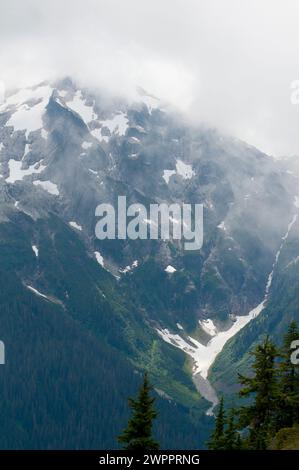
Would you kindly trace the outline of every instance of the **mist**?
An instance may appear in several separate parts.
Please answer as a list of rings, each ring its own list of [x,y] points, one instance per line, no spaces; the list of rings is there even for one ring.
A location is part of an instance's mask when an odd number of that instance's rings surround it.
[[[299,155],[299,106],[291,103],[291,83],[299,78],[299,30],[297,22],[299,15],[299,1],[282,2],[277,0],[183,0],[146,1],[128,0],[124,2],[113,0],[43,0],[0,0],[0,80],[4,81],[6,88],[32,85],[41,81],[70,76],[83,86],[93,86],[133,100],[136,84],[175,106],[194,124],[205,123],[240,138],[274,156]]]

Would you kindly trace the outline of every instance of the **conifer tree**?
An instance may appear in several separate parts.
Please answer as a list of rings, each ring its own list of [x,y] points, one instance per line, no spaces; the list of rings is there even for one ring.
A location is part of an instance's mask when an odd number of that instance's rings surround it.
[[[157,414],[154,408],[154,404],[155,398],[150,396],[151,386],[148,379],[147,373],[145,373],[138,395],[136,399],[129,398],[129,405],[132,410],[132,415],[124,432],[119,436],[118,440],[123,446],[124,450],[135,450],[140,451],[159,450],[159,443],[152,437],[152,430],[153,420],[156,418]]]
[[[226,428],[224,432],[224,442],[225,450],[235,450],[239,448],[240,448],[240,435],[237,431],[237,429],[235,423],[235,413],[236,413],[234,408],[232,408],[229,412],[227,420],[227,424]]]
[[[242,450],[244,448],[243,445],[243,441],[241,437],[241,435],[238,431],[237,434],[237,436],[235,446],[235,450]]]
[[[224,401],[223,397],[221,397],[218,412],[215,421],[215,428],[208,443],[208,448],[211,450],[224,450],[225,448],[225,441],[224,432],[225,420]]]
[[[280,356],[282,360],[279,365],[279,387],[277,403],[276,430],[285,427],[292,427],[294,423],[299,421],[299,366],[291,362],[291,355],[292,351],[290,347],[293,341],[299,339],[299,330],[296,322],[292,320],[284,337],[283,345]]]
[[[253,377],[246,377],[239,374],[239,379],[243,387],[240,391],[240,397],[247,397],[253,395],[253,401],[250,405],[241,408],[241,422],[243,427],[249,427],[248,447],[257,450],[266,449],[269,440],[273,434],[275,404],[277,387],[275,371],[275,359],[277,355],[277,351],[275,346],[270,340],[268,336],[262,344],[258,345],[253,353],[254,359],[252,368],[254,372]]]

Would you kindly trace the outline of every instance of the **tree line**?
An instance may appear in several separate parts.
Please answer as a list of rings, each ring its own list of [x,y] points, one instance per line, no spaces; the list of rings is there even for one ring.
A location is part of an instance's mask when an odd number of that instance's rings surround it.
[[[240,386],[239,397],[245,399],[246,404],[235,408],[225,409],[223,396],[221,397],[215,421],[214,429],[207,444],[208,448],[212,450],[239,450],[243,449],[262,450],[269,448],[274,437],[280,429],[291,428],[299,423],[299,366],[292,358],[291,344],[299,338],[299,331],[296,322],[292,320],[283,339],[283,344],[280,348],[267,336],[251,353],[253,359],[251,367],[251,373],[247,376],[238,373]],[[155,398],[151,396],[151,386],[147,373],[146,373],[136,399],[129,399],[129,403],[132,413],[127,426],[117,440],[125,450],[158,450],[160,446],[152,434],[153,421],[157,416],[155,409]]]
[[[299,339],[299,333],[297,325],[294,320],[289,326],[284,338],[282,347],[278,348],[268,336],[255,349],[251,354],[253,357],[252,372],[248,377],[238,373],[239,382],[241,386],[239,393],[240,398],[247,398],[248,404],[225,412],[223,398],[221,398],[219,407],[215,422],[215,427],[208,443],[209,449],[218,450],[246,449],[259,450],[268,449],[275,435],[283,428],[290,428],[299,423],[299,366],[292,361],[291,343]]]

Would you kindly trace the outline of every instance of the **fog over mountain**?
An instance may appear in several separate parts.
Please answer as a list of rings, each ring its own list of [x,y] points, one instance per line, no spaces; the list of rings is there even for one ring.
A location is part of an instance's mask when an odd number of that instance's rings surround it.
[[[297,154],[299,141],[297,129],[299,117],[299,106],[290,105],[291,82],[299,78],[299,72],[297,63],[299,36],[297,21],[299,10],[299,1],[286,2],[282,8],[280,0],[248,1],[228,0],[224,2],[220,0],[188,0],[143,1],[131,0],[127,2],[97,0],[73,1],[2,0],[0,8],[1,67],[0,76],[8,86],[30,84],[55,77],[71,76],[85,86],[103,86],[113,94],[121,94],[132,97],[136,84],[161,98],[166,99],[187,112],[187,116],[198,123],[202,121],[221,128],[275,156]]]
[[[31,411],[24,405],[21,416],[21,447],[66,446],[116,446],[112,436],[124,421],[123,402],[114,378],[118,367],[123,368],[122,389],[129,393],[132,372],[150,371],[166,426],[158,430],[164,446],[178,445],[191,446],[203,445],[220,390],[230,390],[236,363],[246,364],[244,345],[252,341],[252,323],[259,335],[269,332],[274,335],[289,317],[275,310],[269,325],[264,326],[279,283],[287,276],[292,290],[284,289],[282,300],[287,303],[298,283],[298,170],[292,159],[276,160],[248,144],[206,126],[193,125],[171,106],[139,89],[133,102],[106,94],[105,89],[82,88],[72,79],[66,78],[10,92],[0,108],[0,155],[1,167],[0,190],[0,273],[8,287],[1,292],[2,338],[11,347],[16,324],[18,333],[12,362],[6,365],[7,376],[0,384],[6,405],[5,423],[13,429],[11,438],[1,444],[7,447],[16,445],[15,403],[10,394],[17,387],[23,401],[32,399],[42,425],[30,429]],[[142,204],[146,209],[152,204],[195,203],[204,205],[204,243],[200,250],[187,252],[181,239],[135,240],[128,239],[98,240],[95,235],[95,210],[99,203],[109,203],[116,207],[119,195],[126,196],[128,204]],[[86,433],[76,436],[66,431],[62,440],[60,432],[72,426],[67,410],[68,387],[74,382],[74,400],[80,401],[75,414],[86,423]],[[86,388],[81,387],[82,371],[67,360],[73,339],[81,342],[82,366],[93,354],[98,359],[84,373]],[[95,367],[115,388],[115,394],[103,403],[103,385],[94,379]],[[112,420],[105,414],[105,426],[95,417],[89,418],[90,406],[98,410],[114,408]],[[57,390],[52,353],[58,348],[61,355],[58,375],[62,385]],[[44,382],[54,396],[50,412],[43,402]],[[90,389],[96,389],[101,400],[97,405],[86,398]],[[28,372],[39,384],[38,388],[28,388],[24,376]],[[45,322],[53,332],[41,345],[40,334],[44,334]],[[44,368],[40,373],[41,346],[44,351]],[[141,223],[146,227],[155,222],[147,217]],[[20,352],[26,359],[26,368],[21,367]],[[234,362],[227,353],[233,345]],[[63,412],[58,412],[60,399],[64,404]],[[175,422],[170,418],[178,405]],[[59,431],[60,418],[65,424]],[[18,376],[12,372],[17,366]]]
[[[0,284],[0,339],[6,347],[7,362],[0,369],[1,422],[0,449],[80,449],[118,448],[117,437],[128,418],[127,397],[135,393],[142,374],[148,371],[160,414],[154,430],[163,448],[203,448],[214,422],[214,410],[222,393],[228,401],[236,388],[238,372],[248,372],[251,360],[249,352],[266,333],[278,341],[291,319],[299,319],[299,194],[298,133],[299,105],[291,104],[291,82],[299,77],[295,61],[299,41],[296,20],[299,2],[262,1],[192,1],[62,1],[0,1],[0,77],[6,88],[0,107]],[[128,204],[140,204],[148,211],[139,224],[148,231],[154,223],[149,208],[154,204],[201,204],[203,208],[203,244],[200,250],[185,251],[183,241],[171,236],[157,239],[100,239],[95,235],[97,205],[105,203],[116,207],[119,196],[125,196]],[[179,223],[173,215],[168,217],[173,225]]]

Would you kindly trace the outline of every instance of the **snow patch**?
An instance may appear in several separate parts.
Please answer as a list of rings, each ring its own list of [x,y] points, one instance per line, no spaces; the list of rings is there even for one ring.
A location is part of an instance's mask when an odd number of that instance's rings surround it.
[[[199,373],[205,379],[207,379],[209,369],[218,355],[221,351],[228,340],[232,337],[261,312],[264,307],[264,300],[247,315],[241,316],[237,316],[234,323],[228,330],[215,333],[213,337],[206,346],[188,335],[185,339],[178,335],[170,333],[168,329],[157,329],[158,334],[163,338],[163,340],[181,349],[190,356],[191,356],[194,361],[193,372],[194,375]]]
[[[174,170],[164,170],[163,174],[162,176],[166,183],[167,184],[169,184],[169,180],[172,175],[176,174],[176,171]]]
[[[48,300],[51,300],[44,294],[43,294],[39,291],[33,287],[29,285],[26,285],[27,288],[40,297],[44,298]]]
[[[40,186],[51,195],[59,196],[59,192],[58,187],[56,184],[51,182],[52,181],[46,181],[36,180],[32,183],[35,184],[33,185]]]
[[[82,226],[78,224],[74,221],[70,221],[69,224],[71,227],[76,229],[80,231],[82,231]]]
[[[139,144],[140,143],[140,139],[139,139],[136,137],[133,136],[128,139],[134,143],[138,143]]]
[[[24,154],[22,158],[23,160],[24,158],[30,151],[30,144],[26,143],[25,146]]]
[[[176,162],[176,166],[177,174],[181,176],[184,179],[191,179],[195,174],[195,173],[192,168],[192,165],[187,164],[182,161],[178,159]]]
[[[102,127],[107,127],[112,135],[114,132],[120,136],[124,136],[128,128],[128,122],[129,122],[127,117],[124,113],[120,113],[115,115],[112,119],[108,119],[104,121],[101,121]]]
[[[95,251],[94,253],[97,261],[103,268],[104,266],[104,259],[102,255],[101,255],[99,251]]]
[[[128,272],[137,267],[138,267],[139,262],[137,261],[139,260],[135,260],[135,262],[134,260],[131,266],[129,265],[122,269],[119,269],[119,272],[123,274],[127,273]]]
[[[252,320],[258,316],[265,307],[272,282],[274,271],[278,262],[282,248],[289,235],[292,228],[297,219],[297,215],[294,215],[288,226],[287,231],[283,237],[281,244],[276,254],[272,269],[268,277],[266,285],[264,298],[260,304],[254,308],[246,315],[238,316],[234,317],[234,322],[228,330],[222,331],[217,331],[211,319],[199,323],[208,330],[215,333],[206,346],[195,339],[187,335],[183,337],[177,334],[173,334],[167,329],[155,329],[164,341],[180,349],[190,356],[194,360],[193,371],[193,377],[197,376],[198,391],[208,400],[212,402],[213,406],[207,412],[211,414],[216,404],[215,397],[212,398],[211,390],[213,390],[207,379],[209,370],[218,355],[222,350],[227,341],[234,336]]]
[[[23,88],[14,93],[7,97],[4,103],[0,108],[0,110],[6,109],[13,106],[19,106],[31,100],[35,100],[47,97],[48,96],[50,97],[52,93],[52,89],[47,85],[42,85],[37,87],[31,88]]]
[[[87,126],[90,121],[94,120],[95,116],[93,109],[93,106],[87,105],[86,104],[81,91],[77,91],[74,96],[72,101],[67,101],[67,107],[76,112],[82,119],[85,123]]]
[[[38,257],[39,253],[39,251],[36,245],[32,245],[32,249],[36,257]]]
[[[169,180],[172,175],[176,174],[180,176],[184,179],[190,179],[196,174],[193,170],[191,165],[185,163],[181,160],[180,159],[176,160],[176,170],[164,170],[162,176],[166,183],[169,184]]]
[[[17,109],[13,113],[7,122],[5,126],[14,126],[14,131],[21,130],[26,130],[26,137],[31,132],[39,129],[43,127],[43,123],[42,118],[45,111],[45,108],[48,103],[52,93],[52,88],[48,86],[41,86],[34,90],[30,89],[21,90],[20,92],[7,99],[6,104],[17,106]],[[29,106],[25,101],[33,100],[39,100],[36,105]]]
[[[169,265],[165,268],[165,272],[172,274],[173,273],[177,271],[176,268],[172,267],[174,266]]]
[[[21,181],[24,177],[29,175],[41,173],[46,167],[47,166],[41,165],[41,161],[37,162],[32,165],[27,169],[22,169],[22,167],[23,161],[19,161],[12,159],[10,159],[8,163],[9,169],[9,177],[6,178],[6,182],[10,183],[14,183],[17,181]]]
[[[90,131],[93,136],[99,141],[105,141],[107,144],[111,136],[104,135],[103,136],[102,131],[100,128],[96,128]]]

